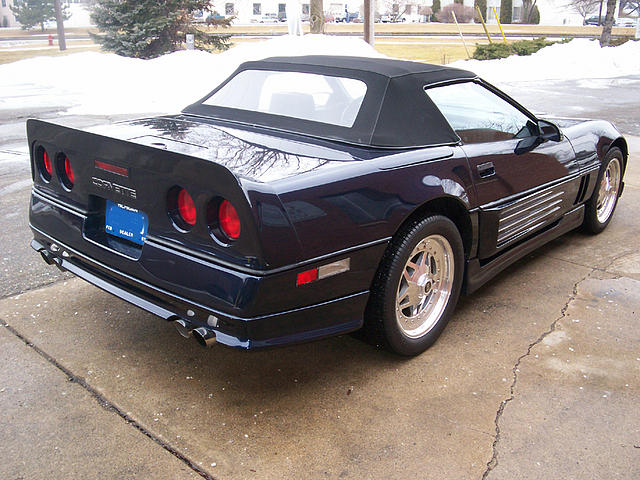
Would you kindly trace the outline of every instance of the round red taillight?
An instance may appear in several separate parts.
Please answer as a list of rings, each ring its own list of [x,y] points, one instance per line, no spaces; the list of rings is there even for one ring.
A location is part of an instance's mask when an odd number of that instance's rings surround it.
[[[43,162],[45,170],[49,177],[51,177],[53,171],[52,166],[52,164],[49,156],[45,149],[43,152]]]
[[[35,164],[36,170],[39,174],[40,178],[47,183],[51,181],[53,174],[53,163],[49,155],[43,146],[38,146],[35,151]]]
[[[73,187],[75,182],[75,178],[73,169],[70,161],[68,157],[63,153],[59,153],[56,157],[55,168],[60,182],[65,190],[70,191]]]
[[[178,211],[181,218],[188,226],[193,226],[196,222],[196,209],[192,198],[187,191],[183,187],[178,193]]]
[[[235,239],[239,238],[241,230],[241,224],[236,210],[230,202],[224,199],[220,204],[218,214],[218,219],[220,228],[225,235],[231,239],[235,240]]]
[[[75,182],[73,169],[72,168],[70,160],[65,155],[64,162],[64,169],[66,176],[69,181],[71,186],[73,186]]]

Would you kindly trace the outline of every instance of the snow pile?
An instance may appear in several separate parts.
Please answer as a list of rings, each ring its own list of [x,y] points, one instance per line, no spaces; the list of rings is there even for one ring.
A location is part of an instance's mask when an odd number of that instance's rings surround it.
[[[27,111],[32,108],[39,112],[49,108],[55,111],[64,109],[73,114],[136,114],[175,113],[202,97],[232,73],[241,62],[273,56],[290,56],[320,54],[341,54],[357,56],[383,57],[360,38],[339,36],[306,35],[302,37],[282,36],[265,41],[241,44],[222,54],[211,54],[199,51],[180,51],[152,60],[142,60],[95,52],[80,53],[57,57],[41,57],[0,65],[0,112],[6,110]],[[640,74],[640,42],[628,42],[618,47],[600,48],[598,42],[584,39],[577,39],[565,44],[552,45],[528,57],[513,56],[505,59],[486,61],[458,61],[451,66],[473,71],[490,82],[498,84],[546,80],[580,80],[588,88],[607,88],[601,79]]]
[[[67,113],[82,114],[174,113],[202,97],[232,73],[241,62],[275,56],[292,56],[322,54],[364,56],[382,56],[361,39],[319,35],[306,35],[302,37],[283,36],[261,42],[241,44],[219,55],[200,51],[180,51],[150,60],[126,58],[113,54],[86,52],[57,57],[38,57],[0,66],[0,110],[24,110],[30,108],[68,108]]]
[[[598,41],[585,39],[575,39],[565,44],[555,44],[540,50],[530,56],[511,56],[507,58],[487,61],[471,60],[454,62],[450,66],[456,67],[472,71],[488,81],[494,83],[503,83],[527,81],[552,80],[578,80],[588,78],[609,78],[640,74],[640,42],[627,42],[621,46],[601,48]]]

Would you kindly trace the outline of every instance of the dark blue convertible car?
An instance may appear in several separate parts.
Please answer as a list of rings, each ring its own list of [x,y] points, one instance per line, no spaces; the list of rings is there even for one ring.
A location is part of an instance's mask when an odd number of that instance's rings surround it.
[[[548,241],[580,226],[593,234],[602,231],[610,221],[622,190],[628,153],[627,144],[618,131],[606,121],[542,120],[471,72],[446,67],[386,59],[310,56],[247,62],[215,90],[177,115],[142,119],[82,131],[31,119],[27,124],[34,184],[30,207],[33,246],[44,260],[177,325],[182,333],[207,345],[213,342],[248,349],[300,342],[363,329],[365,338],[403,355],[418,355],[435,341],[452,315],[460,293],[474,291],[509,264]]]

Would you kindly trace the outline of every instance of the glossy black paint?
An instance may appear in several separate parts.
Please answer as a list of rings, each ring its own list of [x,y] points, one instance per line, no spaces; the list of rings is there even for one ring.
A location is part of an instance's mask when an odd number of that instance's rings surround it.
[[[563,135],[559,141],[541,139],[535,149],[515,155],[518,140],[470,145],[457,144],[409,149],[384,149],[351,145],[183,114],[132,121],[80,131],[31,119],[27,125],[34,181],[29,217],[36,250],[45,251],[48,259],[108,291],[166,319],[187,318],[196,325],[206,325],[210,314],[220,319],[215,329],[220,342],[245,349],[303,341],[355,330],[361,326],[371,283],[389,240],[407,220],[432,212],[450,216],[461,231],[467,256],[466,291],[473,291],[508,265],[545,242],[581,224],[584,203],[593,193],[602,157],[615,144],[626,154],[626,143],[609,122],[556,120]],[[104,206],[107,199],[144,211],[149,217],[149,235],[143,248],[104,233]],[[224,242],[210,230],[206,220],[207,204],[221,197],[233,202],[243,224],[239,240]],[[73,165],[76,181],[70,192],[55,177],[47,182],[38,173],[33,154],[42,145],[53,159],[63,151]],[[198,214],[196,225],[188,231],[180,231],[167,213],[166,196],[173,186],[185,187],[193,198]],[[297,273],[349,257],[352,268],[346,273],[296,287]],[[127,168],[127,177],[95,168],[95,160]],[[533,203],[545,210],[529,215]],[[124,188],[105,188],[106,183]]]

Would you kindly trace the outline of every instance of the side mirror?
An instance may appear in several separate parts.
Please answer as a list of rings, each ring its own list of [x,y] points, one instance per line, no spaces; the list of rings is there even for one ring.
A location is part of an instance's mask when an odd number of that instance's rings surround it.
[[[550,122],[542,120],[538,120],[538,126],[541,138],[546,141],[551,141],[558,142],[562,140],[562,134],[558,126]]]
[[[519,155],[530,151],[534,149],[543,142],[542,137],[540,136],[530,136],[526,137],[519,141],[515,149],[515,154]]]

